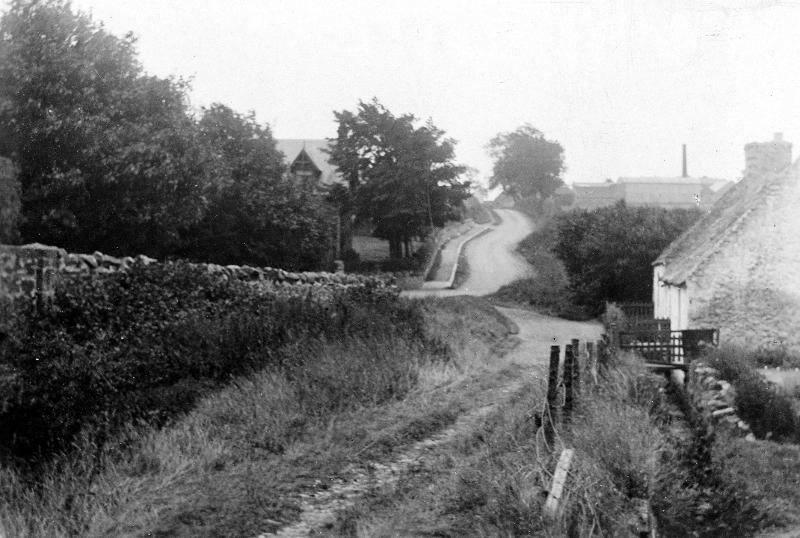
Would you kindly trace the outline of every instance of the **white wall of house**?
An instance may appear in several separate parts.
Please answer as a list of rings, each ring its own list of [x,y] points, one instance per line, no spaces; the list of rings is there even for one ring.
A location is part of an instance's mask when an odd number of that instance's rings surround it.
[[[671,330],[683,330],[688,328],[689,320],[689,312],[690,298],[686,286],[675,286],[664,283],[661,279],[663,276],[665,269],[664,264],[654,265],[653,278],[653,292],[654,314],[655,318],[670,318]]]

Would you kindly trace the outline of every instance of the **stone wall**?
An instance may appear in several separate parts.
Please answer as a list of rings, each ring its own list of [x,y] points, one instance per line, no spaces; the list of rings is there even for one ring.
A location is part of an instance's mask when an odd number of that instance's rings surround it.
[[[100,275],[128,270],[132,265],[138,263],[147,265],[161,262],[145,256],[119,258],[96,252],[92,254],[72,254],[58,248],[37,244],[21,246],[0,245],[0,298],[13,300],[24,298],[46,301],[53,296],[59,275],[76,273]],[[222,279],[234,279],[252,281],[267,281],[283,285],[304,284],[379,285],[393,285],[393,280],[389,277],[368,276],[318,272],[288,272],[281,269],[231,265],[199,264],[210,273],[219,275]]]
[[[749,349],[781,348],[800,356],[800,231],[800,187],[796,167],[783,171],[778,182],[771,183],[767,195],[759,197],[760,203],[736,223],[721,244],[708,247],[716,249],[708,262],[697,270],[687,282],[688,294],[691,298],[689,309],[689,328],[702,327],[719,327],[721,342],[730,342]],[[786,143],[777,144],[769,143],[756,145],[767,152],[760,156],[752,154],[757,146],[749,143],[748,168],[750,174],[774,173],[774,165],[770,164],[769,155],[777,153],[777,160],[786,164]]]
[[[689,373],[686,385],[686,391],[694,407],[705,419],[710,424],[718,429],[724,429],[736,436],[744,436],[749,440],[756,440],[749,425],[739,418],[735,411],[735,390],[731,384],[719,378],[718,371],[702,363],[695,363]]]

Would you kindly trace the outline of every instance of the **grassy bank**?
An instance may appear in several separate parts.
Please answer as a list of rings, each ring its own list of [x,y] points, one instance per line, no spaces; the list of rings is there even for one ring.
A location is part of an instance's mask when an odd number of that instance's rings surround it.
[[[542,408],[544,388],[539,381],[528,383],[478,427],[453,440],[420,470],[342,514],[331,536],[365,536],[376,537],[404,535],[468,536],[566,536],[573,537],[634,535],[645,528],[641,513],[651,507],[659,526],[659,536],[748,536],[771,521],[736,474],[739,466],[724,453],[726,444],[704,435],[701,426],[675,423],[676,408],[668,400],[663,379],[648,373],[636,360],[621,359],[603,376],[600,384],[586,386],[570,427],[560,427],[555,450],[548,449],[541,434],[537,414]],[[561,447],[572,447],[575,453],[558,519],[543,518],[543,509]]]
[[[13,537],[110,536],[240,536],[273,530],[295,519],[299,515],[300,492],[333,478],[350,463],[390,458],[397,450],[450,424],[471,402],[470,391],[480,390],[480,382],[468,381],[506,345],[511,327],[490,307],[475,299],[455,299],[403,305],[418,314],[426,328],[421,340],[408,330],[393,331],[376,319],[365,320],[365,332],[336,340],[317,338],[289,343],[280,357],[291,368],[267,368],[230,381],[226,387],[200,399],[192,410],[159,428],[142,423],[129,423],[99,448],[91,436],[75,440],[80,449],[48,463],[33,483],[9,465],[0,470],[0,531]],[[459,391],[449,389],[464,382],[468,384]]]

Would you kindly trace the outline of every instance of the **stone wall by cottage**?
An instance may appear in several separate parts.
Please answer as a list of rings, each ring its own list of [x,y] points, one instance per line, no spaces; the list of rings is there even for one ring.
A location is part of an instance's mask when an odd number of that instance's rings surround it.
[[[687,281],[689,303],[689,328],[706,327],[720,327],[720,342],[732,343],[750,349],[779,348],[800,356],[800,247],[800,183],[796,166],[782,172],[780,181],[773,184],[761,203],[736,223],[722,244],[709,247],[715,249],[705,265],[701,266]],[[786,143],[778,140],[779,144],[748,145],[748,174],[774,173],[775,165],[770,164],[770,154],[784,164],[790,160],[786,153]],[[752,154],[760,146],[766,153],[760,156]]]
[[[93,254],[73,254],[59,248],[37,244],[21,246],[0,245],[0,299],[32,299],[46,302],[54,294],[59,275],[66,273],[78,273],[99,275],[128,270],[134,263],[150,264],[159,262],[146,256],[117,258],[97,252]],[[280,269],[230,265],[198,264],[213,274],[218,274],[220,278],[253,281],[267,281],[282,285],[305,284],[378,285],[376,286],[393,285],[392,279],[384,277],[317,272],[288,272]]]

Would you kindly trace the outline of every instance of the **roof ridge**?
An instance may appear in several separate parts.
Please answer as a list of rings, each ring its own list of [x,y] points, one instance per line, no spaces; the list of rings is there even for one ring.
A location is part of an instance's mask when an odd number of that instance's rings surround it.
[[[681,248],[691,237],[711,228],[713,224],[724,218],[727,200],[734,199],[730,207],[737,205],[735,200],[738,195],[742,195],[740,211],[733,221],[723,228],[717,236],[707,238],[711,244],[701,249],[702,244],[690,249],[689,254],[693,254],[700,249],[700,254],[693,257],[695,261],[683,260],[688,267],[682,270],[665,271],[661,279],[663,282],[679,285],[685,283],[687,277],[695,273],[711,256],[714,251],[730,236],[764,199],[762,193],[769,187],[779,182],[798,170],[794,164],[788,165],[775,174],[751,176],[738,183],[726,193],[705,216],[699,220],[668,246],[653,263],[653,265],[666,265],[670,257],[681,250]],[[712,218],[715,207],[719,209],[718,213]],[[748,187],[753,187],[752,191],[748,193]],[[698,233],[698,229],[703,230]]]

